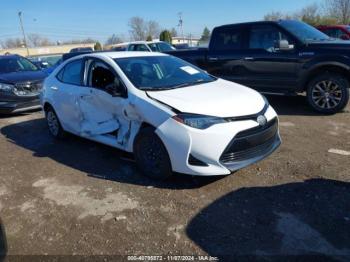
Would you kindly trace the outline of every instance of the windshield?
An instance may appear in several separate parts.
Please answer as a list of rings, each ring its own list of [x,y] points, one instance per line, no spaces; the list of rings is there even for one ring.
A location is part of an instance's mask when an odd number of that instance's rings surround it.
[[[175,50],[175,48],[169,44],[164,42],[161,42],[157,43],[152,43],[148,44],[152,51],[157,52],[165,52]]]
[[[279,24],[299,39],[304,42],[315,41],[328,41],[333,39],[330,37],[313,27],[305,23],[299,21],[289,20],[284,20],[286,21],[281,21]]]
[[[28,60],[22,57],[19,57],[14,56],[10,57],[0,58],[0,73],[23,72],[21,71],[38,71],[39,69],[32,63]]]
[[[121,58],[115,59],[116,62],[125,74],[134,85],[136,87],[142,90],[148,90],[152,91],[172,89],[215,81],[215,77],[209,75],[200,69],[180,59],[170,56],[149,56],[145,57],[139,57]]]
[[[31,57],[28,59],[32,62],[42,62],[46,63],[50,66],[52,66],[56,64],[62,57],[62,55],[59,55],[55,56],[41,56]]]

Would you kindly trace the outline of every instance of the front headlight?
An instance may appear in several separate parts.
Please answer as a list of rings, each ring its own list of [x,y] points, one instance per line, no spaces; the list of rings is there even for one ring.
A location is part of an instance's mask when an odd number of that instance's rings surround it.
[[[0,83],[0,91],[5,92],[12,92],[14,90],[14,86],[10,84]]]
[[[191,114],[179,114],[172,117],[174,120],[180,123],[184,124],[193,128],[201,129],[205,129],[208,128],[213,125],[227,122],[225,119],[217,117],[201,115]]]

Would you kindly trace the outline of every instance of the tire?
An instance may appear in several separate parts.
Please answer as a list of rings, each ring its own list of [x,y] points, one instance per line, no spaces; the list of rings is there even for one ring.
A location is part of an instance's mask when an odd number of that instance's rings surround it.
[[[164,180],[168,178],[173,174],[170,159],[167,151],[164,145],[160,139],[155,133],[153,128],[148,127],[141,130],[138,134],[135,139],[134,146],[134,152],[135,158],[137,165],[140,170],[144,175],[153,179],[160,180]]]
[[[50,105],[45,111],[45,115],[49,131],[52,136],[57,139],[61,139],[65,138],[66,134],[66,133],[63,129],[57,116],[57,115],[54,110]]]
[[[322,75],[317,76],[310,81],[307,90],[307,99],[309,104],[312,108],[318,112],[325,114],[334,114],[343,110],[346,106],[349,100],[349,82],[343,75],[335,73],[325,73]]]

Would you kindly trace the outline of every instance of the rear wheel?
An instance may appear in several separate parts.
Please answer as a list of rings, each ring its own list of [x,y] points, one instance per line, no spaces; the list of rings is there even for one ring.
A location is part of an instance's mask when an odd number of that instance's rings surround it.
[[[65,137],[66,133],[63,129],[55,112],[51,106],[50,106],[45,110],[45,114],[48,127],[51,135],[56,138],[61,139]]]
[[[144,175],[149,177],[153,179],[163,180],[171,176],[172,174],[171,162],[166,149],[159,137],[155,133],[153,128],[148,128],[148,127],[141,130],[135,139],[134,146],[134,153],[137,165]]]
[[[340,74],[332,73],[324,73],[326,74],[315,77],[309,84],[307,91],[307,98],[309,103],[313,109],[321,113],[328,114],[333,114],[343,110],[346,106],[349,100],[349,82],[345,77]]]

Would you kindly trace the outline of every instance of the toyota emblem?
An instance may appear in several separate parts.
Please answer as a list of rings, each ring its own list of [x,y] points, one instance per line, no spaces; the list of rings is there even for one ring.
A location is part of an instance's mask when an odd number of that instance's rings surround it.
[[[267,120],[265,116],[264,115],[260,115],[257,117],[257,121],[260,126],[265,126],[267,124]]]

